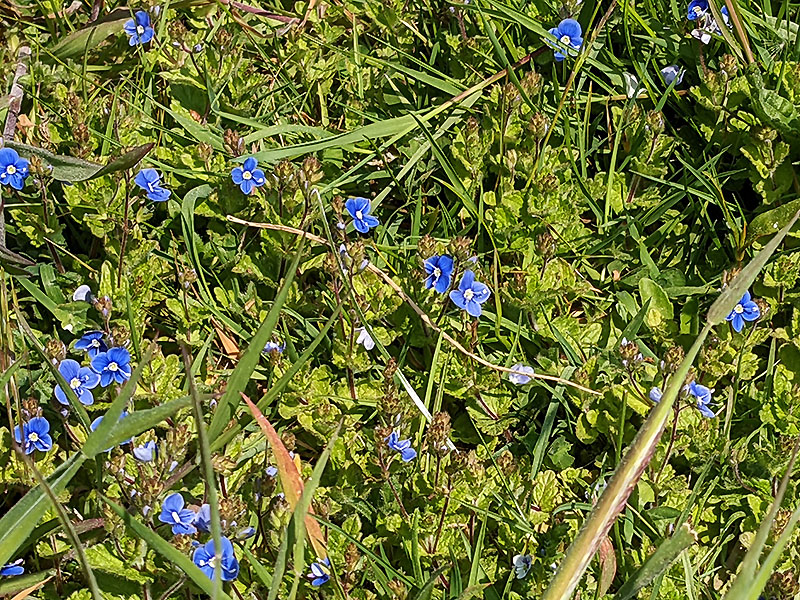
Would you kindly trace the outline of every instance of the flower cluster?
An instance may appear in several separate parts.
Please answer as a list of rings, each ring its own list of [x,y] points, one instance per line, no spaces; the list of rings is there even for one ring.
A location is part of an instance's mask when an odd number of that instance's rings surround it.
[[[123,384],[131,377],[130,352],[125,348],[119,347],[108,348],[103,339],[103,333],[98,331],[90,331],[75,343],[75,349],[86,351],[90,359],[90,366],[82,366],[76,361],[72,359],[65,359],[60,362],[58,370],[81,403],[85,405],[92,405],[95,401],[91,390],[100,385],[105,387],[113,383]],[[63,405],[68,405],[69,401],[66,393],[58,383],[54,389],[55,398]]]
[[[176,535],[192,535],[200,531],[206,533],[211,532],[211,513],[209,504],[203,504],[197,511],[186,507],[184,499],[180,493],[172,493],[163,500],[161,513],[158,518],[161,522],[171,526],[172,533]],[[222,536],[221,543],[220,574],[223,581],[232,581],[239,575],[239,563],[234,553],[233,546],[229,538]],[[199,568],[211,579],[215,578],[216,558],[216,548],[213,539],[202,545],[197,545],[192,557],[194,564]]]
[[[687,18],[697,24],[691,33],[693,37],[699,40],[704,44],[708,44],[711,40],[713,35],[720,35],[721,29],[711,13],[708,0],[691,0],[687,9]],[[726,25],[728,25],[729,19],[729,15],[727,7],[723,6],[720,12]]]

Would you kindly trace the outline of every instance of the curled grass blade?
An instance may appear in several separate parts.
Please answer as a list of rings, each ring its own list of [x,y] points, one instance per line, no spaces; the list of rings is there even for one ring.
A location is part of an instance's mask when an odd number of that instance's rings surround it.
[[[249,407],[272,449],[285,497],[292,510],[296,511],[304,493],[304,483],[293,460],[273,426],[250,399],[243,392],[241,396]],[[305,509],[304,521],[307,534],[319,558],[323,559],[327,557],[327,552],[324,537],[318,523],[313,517],[313,511],[310,506],[310,496]]]

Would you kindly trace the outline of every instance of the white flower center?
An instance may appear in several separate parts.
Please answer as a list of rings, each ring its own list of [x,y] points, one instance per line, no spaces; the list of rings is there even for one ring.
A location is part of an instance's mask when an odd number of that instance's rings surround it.
[[[99,348],[100,346],[99,340],[98,339],[94,339],[90,342],[90,346],[92,347]]]
[[[71,379],[69,383],[70,387],[74,390],[78,389],[81,385],[81,381],[79,378],[75,377],[75,378]]]
[[[178,512],[177,511],[173,511],[171,514],[172,517],[175,522],[177,523],[181,522],[180,516]]]
[[[9,175],[11,175],[15,174],[17,170],[15,165],[8,165],[6,169],[6,173]]]
[[[243,174],[243,179],[246,180],[250,180],[252,177],[252,173],[248,171],[244,171]]]
[[[216,556],[212,556],[207,562],[207,565],[213,569],[215,569],[216,565]]]
[[[143,26],[139,25],[138,25],[136,29],[138,35],[142,35],[144,33],[145,29]]]
[[[474,295],[474,293],[472,289],[468,289],[463,293],[465,301],[469,302],[473,299]]]
[[[559,41],[563,44],[566,45],[570,45],[571,41],[570,37],[567,35],[563,35],[560,39]]]
[[[362,220],[363,219],[363,215],[362,211],[358,210],[357,212],[356,210],[356,217],[358,220]]]
[[[31,432],[28,437],[30,442],[35,442],[39,440],[39,437],[37,433],[35,432]]]
[[[440,268],[436,267],[433,272],[434,278],[438,280],[441,277],[442,273],[442,272]]]
[[[743,304],[737,304],[734,309],[734,312],[738,314],[742,314],[744,311],[744,307],[741,305]]]
[[[699,16],[703,14],[703,9],[698,6],[695,6],[693,10],[695,14],[695,15]]]
[[[107,367],[109,371],[116,372],[118,369],[119,368],[117,363],[115,362],[110,362]]]

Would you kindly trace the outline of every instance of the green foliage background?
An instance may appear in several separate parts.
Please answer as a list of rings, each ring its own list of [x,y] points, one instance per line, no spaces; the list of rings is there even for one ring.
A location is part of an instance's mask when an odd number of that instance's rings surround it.
[[[647,392],[673,371],[720,290],[757,249],[800,208],[800,41],[797,2],[738,2],[746,40],[733,28],[703,47],[692,35],[684,4],[659,0],[617,3],[474,0],[464,3],[384,0],[237,4],[187,0],[150,7],[96,3],[104,20],[92,25],[90,7],[0,2],[0,117],[5,115],[22,46],[32,49],[14,142],[40,148],[22,193],[3,188],[6,240],[0,291],[2,367],[22,363],[5,387],[0,442],[0,515],[10,510],[37,481],[12,447],[13,424],[41,409],[51,422],[55,450],[36,456],[35,467],[47,477],[87,440],[76,414],[63,415],[53,396],[54,377],[34,340],[52,357],[81,358],[71,345],[86,330],[105,329],[116,343],[128,345],[137,365],[151,340],[156,344],[128,407],[135,413],[173,404],[134,443],[158,440],[162,450],[154,463],[136,463],[129,444],[87,461],[59,496],[104,598],[187,598],[204,592],[167,556],[119,518],[102,497],[113,499],[187,557],[192,540],[172,536],[154,517],[170,490],[200,505],[208,494],[180,346],[186,346],[207,421],[225,534],[253,526],[257,535],[236,543],[242,574],[224,589],[230,596],[267,598],[290,516],[279,482],[265,473],[276,459],[243,404],[235,407],[236,430],[225,435],[212,420],[234,367],[273,305],[281,314],[271,340],[287,344],[284,352],[263,355],[245,390],[277,428],[307,477],[338,425],[343,424],[311,504],[326,534],[333,570],[332,581],[317,589],[303,580],[298,597],[377,598],[537,598],[652,405]],[[791,233],[752,288],[763,316],[740,334],[721,324],[709,336],[691,376],[714,391],[715,419],[704,419],[685,397],[608,540],[616,565],[596,559],[580,585],[581,597],[612,598],[660,544],[686,522],[698,539],[660,576],[638,593],[639,598],[722,598],[769,507],[800,429],[800,313],[798,237]],[[0,593],[11,593],[48,578],[39,598],[91,598],[86,569],[53,507],[17,550],[30,575],[0,581]],[[494,291],[477,321],[425,287],[422,261],[433,253],[450,252]],[[153,142],[141,165],[159,169],[173,196],[161,205],[145,200],[132,180],[139,167],[123,162],[96,177],[98,165]],[[800,537],[795,533],[764,593],[767,598],[800,599]],[[565,17],[575,17],[584,28],[584,53],[558,64],[543,35]],[[368,196],[381,224],[370,236],[338,228],[342,200]],[[268,184],[247,197],[230,181],[230,170],[252,153],[267,173]],[[153,43],[130,48],[121,28],[134,10],[150,8],[156,33]],[[516,387],[500,368],[522,363],[554,378]],[[395,426],[419,453],[405,464],[383,442]],[[109,318],[71,295],[81,283],[112,302]],[[291,596],[293,573],[317,558],[310,550],[274,584],[279,599]],[[795,475],[772,530],[777,538],[799,499]],[[659,70],[671,64],[686,70],[682,83],[666,87]],[[298,251],[302,254],[285,302],[277,294]],[[530,574],[516,580],[511,558],[531,554]],[[91,419],[107,412],[112,391],[87,408]],[[366,324],[379,344],[369,351],[355,341]],[[402,295],[373,270],[359,270],[364,256],[398,285]],[[638,97],[626,95],[626,72],[642,81]],[[299,247],[297,229],[322,238]],[[423,321],[407,300],[415,302],[437,327]],[[413,400],[438,417],[429,424]],[[456,339],[472,358],[444,338],[438,328]],[[298,370],[284,387],[280,379],[291,367]]]

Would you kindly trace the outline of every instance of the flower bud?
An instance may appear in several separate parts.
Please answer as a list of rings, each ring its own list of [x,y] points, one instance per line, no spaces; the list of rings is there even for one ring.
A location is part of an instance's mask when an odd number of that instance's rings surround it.
[[[471,247],[472,241],[465,237],[457,237],[452,239],[449,245],[450,247],[450,251],[457,261],[464,262],[468,260],[472,255]]]
[[[94,299],[94,307],[105,319],[109,319],[111,314],[112,308],[112,300],[107,296],[102,297]]]
[[[665,127],[665,123],[663,115],[660,111],[652,110],[647,113],[646,119],[647,127],[655,136],[663,132]]]
[[[418,250],[419,254],[423,261],[427,259],[436,254],[436,242],[432,236],[426,234],[419,239],[418,244]]]
[[[666,374],[671,374],[676,372],[682,363],[685,357],[685,350],[680,346],[671,346],[667,351],[664,357],[663,365],[663,369]]]
[[[434,415],[428,428],[426,436],[426,442],[430,451],[441,456],[443,456],[449,452],[448,442],[451,431],[451,420],[450,415],[446,412],[439,412]]]
[[[546,231],[536,236],[536,251],[546,261],[553,257],[555,255],[557,248],[557,243],[555,239],[549,231]]]
[[[537,112],[532,115],[528,124],[528,128],[530,132],[537,141],[541,140],[545,137],[550,126],[550,119],[544,114],[540,112]]]
[[[542,88],[542,77],[537,72],[532,70],[526,73],[521,80],[521,86],[528,96],[533,96],[539,93]]]
[[[303,161],[300,172],[300,181],[306,186],[312,186],[321,181],[324,175],[320,161],[314,156],[307,156]]]
[[[245,148],[244,139],[236,132],[228,128],[224,133],[223,138],[224,146],[233,156],[237,157],[244,154]]]
[[[47,343],[45,349],[46,354],[53,364],[57,364],[66,358],[67,350],[65,344],[58,339],[50,339]]]
[[[625,338],[623,338],[620,345],[619,352],[622,364],[626,367],[632,366],[636,363],[641,361],[643,358],[638,346],[635,342],[629,341]]]
[[[729,79],[733,78],[736,74],[738,70],[738,65],[735,57],[730,54],[724,54],[720,61],[720,71]]]

